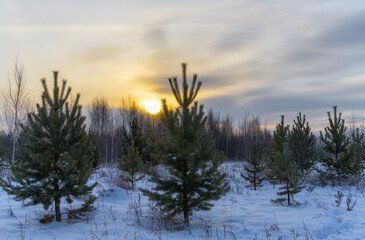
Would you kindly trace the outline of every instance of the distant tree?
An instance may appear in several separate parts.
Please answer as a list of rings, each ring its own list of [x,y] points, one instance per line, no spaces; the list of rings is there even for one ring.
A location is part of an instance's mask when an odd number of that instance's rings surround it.
[[[302,188],[298,178],[298,169],[296,165],[293,160],[293,154],[289,147],[288,132],[289,134],[289,125],[284,125],[284,117],[282,114],[281,119],[281,123],[276,126],[276,129],[273,134],[273,138],[271,143],[267,165],[270,170],[270,173],[273,178],[274,179],[278,180],[284,184],[277,193],[280,196],[286,195],[286,198],[279,198],[273,201],[278,202],[282,202],[287,200],[288,205],[291,205],[291,201],[296,193],[300,192]]]
[[[169,82],[179,107],[174,111],[168,108],[165,98],[162,102],[163,109],[160,118],[163,125],[166,129],[167,133],[161,136],[159,141],[156,142],[161,157],[162,165],[168,170],[169,174],[163,176],[153,172],[151,177],[151,181],[156,184],[152,190],[142,189],[143,193],[172,216],[182,213],[186,224],[189,224],[189,218],[193,211],[200,210],[209,210],[213,205],[211,200],[217,200],[223,195],[227,193],[229,189],[228,183],[225,179],[226,175],[218,170],[218,168],[223,159],[214,152],[214,143],[211,137],[207,137],[204,130],[207,119],[204,115],[203,106],[194,101],[202,83],[197,81],[197,74],[194,75],[191,86],[187,83],[186,74],[186,70],[187,64],[183,63],[182,68],[183,78],[182,91],[180,92],[176,77],[169,78]]]
[[[6,128],[8,133],[11,137],[12,141],[11,158],[13,164],[16,156],[16,145],[20,132],[20,124],[26,120],[26,116],[30,108],[29,99],[25,88],[26,82],[24,75],[24,66],[22,62],[17,58],[15,61],[13,66],[10,71],[8,78],[8,86],[7,91],[4,92],[3,97],[4,98],[3,105],[4,114]]]
[[[221,119],[219,112],[215,113],[211,108],[207,115],[207,121],[206,130],[212,132],[213,138],[215,140],[215,144],[214,148],[217,153],[223,152],[225,156],[229,159],[241,160],[243,155],[244,156],[248,155],[250,146],[253,140],[253,136],[256,136],[258,143],[262,146],[263,150],[269,147],[271,140],[271,133],[266,127],[262,126],[260,120],[259,116],[250,115],[249,113],[246,113],[243,118],[239,122],[237,130],[233,124],[232,118],[229,114],[225,118]]]
[[[221,146],[223,146],[223,151],[225,156],[229,159],[233,159],[234,155],[234,149],[231,149],[233,136],[233,122],[231,116],[230,116],[227,114],[226,118],[222,121],[221,126],[221,135],[222,133],[221,140]]]
[[[137,118],[140,123],[142,124],[143,120],[143,115],[140,113],[142,112],[137,102],[135,97],[132,95],[128,95],[127,97],[123,97],[121,100],[121,104],[119,108],[119,118],[122,126],[127,126],[131,123],[134,118]]]
[[[140,180],[143,179],[144,175],[142,174],[138,175],[138,174],[143,172],[143,162],[137,147],[134,146],[133,140],[131,145],[128,149],[126,156],[121,160],[119,160],[119,169],[125,172],[127,174],[125,175],[121,175],[122,180],[126,182],[130,183],[132,191],[133,190],[135,189],[135,183]]]
[[[259,187],[263,185],[261,184],[264,179],[261,175],[264,169],[264,155],[261,147],[257,141],[256,137],[254,136],[253,142],[252,142],[249,153],[246,159],[248,164],[248,165],[244,166],[244,169],[247,175],[241,173],[241,176],[246,180],[250,182],[248,186],[252,185],[256,191],[257,187]]]
[[[337,108],[335,105],[333,108],[333,119],[328,111],[329,126],[325,128],[325,134],[320,130],[320,139],[322,142],[322,148],[324,153],[321,157],[323,163],[327,171],[321,173],[326,175],[333,180],[337,177],[348,177],[349,175],[356,174],[359,170],[356,163],[353,160],[351,151],[350,146],[351,142],[349,138],[346,134],[347,127],[345,125],[345,120],[341,119],[342,113],[337,114]]]
[[[315,161],[316,154],[315,147],[315,137],[312,133],[308,123],[304,114],[302,118],[301,112],[297,117],[297,121],[293,121],[294,123],[291,130],[289,132],[289,147],[291,150],[293,159],[302,174],[306,171],[312,167]]]
[[[238,135],[239,147],[240,151],[236,151],[239,156],[244,156],[249,154],[251,144],[253,143],[253,138],[255,135],[257,143],[261,146],[263,151],[269,147],[271,140],[271,134],[266,127],[262,126],[259,116],[251,115],[248,111],[239,122]]]
[[[110,135],[111,117],[112,116],[110,107],[106,98],[102,96],[98,97],[95,97],[92,102],[91,107],[89,110],[90,125],[90,129],[95,135],[97,139],[98,144],[105,162],[107,163],[110,162],[109,155],[109,151],[110,147],[109,140]]]
[[[141,124],[136,116],[129,123],[128,129],[125,125],[122,128],[122,155],[124,159],[128,154],[133,143],[134,147],[137,148],[138,151],[143,162],[146,167],[152,167],[156,165],[156,163],[151,159],[149,145],[147,144],[147,140],[148,140],[144,133],[143,134]]]
[[[79,104],[80,95],[78,94],[74,103],[69,107],[68,97],[70,96],[71,88],[66,89],[66,80],[63,80],[61,90],[58,85],[58,72],[54,72],[54,83],[53,96],[49,91],[45,79],[42,79],[43,92],[41,105],[37,104],[37,112],[28,114],[28,121],[27,125],[22,125],[22,135],[19,139],[18,152],[15,162],[10,164],[12,175],[5,180],[0,178],[0,186],[9,194],[14,195],[16,200],[29,200],[26,204],[33,205],[42,204],[47,210],[54,201],[55,217],[57,221],[61,221],[61,213],[60,208],[62,197],[69,203],[73,202],[73,197],[77,198],[84,197],[85,202],[79,211],[87,211],[92,209],[92,204],[95,199],[91,194],[96,183],[90,186],[87,184],[92,171],[98,164],[99,159],[97,146],[94,143],[93,136],[86,132],[84,123],[85,119],[81,114],[81,107]]]
[[[5,164],[4,163],[4,148],[2,142],[2,136],[0,136],[0,174]]]
[[[215,115],[212,109],[210,109],[207,116],[207,125],[208,131],[212,133],[212,136],[215,142],[215,146],[214,148],[216,152],[219,152],[221,148],[220,147],[219,143],[220,133],[220,117],[219,113]]]

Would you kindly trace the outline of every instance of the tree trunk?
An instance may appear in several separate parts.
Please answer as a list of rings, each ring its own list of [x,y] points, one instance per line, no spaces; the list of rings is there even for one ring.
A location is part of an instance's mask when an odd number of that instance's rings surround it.
[[[12,151],[12,161],[13,165],[15,161],[15,157],[16,145],[16,139],[17,141],[15,134],[15,130],[14,132],[13,140]]]
[[[16,102],[15,108],[14,125],[13,138],[12,155],[12,162],[14,165],[15,159],[16,144],[18,132],[18,102]]]
[[[287,191],[288,205],[291,205],[290,200],[289,184],[289,181],[290,180],[286,179],[286,187]]]
[[[107,167],[108,165],[108,149],[107,138],[107,134],[105,134],[105,160]]]
[[[131,187],[133,191],[134,189],[134,182],[135,182],[134,178],[134,174],[131,174]]]
[[[184,221],[186,225],[189,225],[189,216],[188,201],[187,193],[185,191],[183,194],[183,207]]]
[[[61,218],[60,205],[60,199],[58,198],[56,199],[55,200],[55,209],[56,221],[61,222]]]
[[[254,190],[256,190],[256,172],[254,172]]]

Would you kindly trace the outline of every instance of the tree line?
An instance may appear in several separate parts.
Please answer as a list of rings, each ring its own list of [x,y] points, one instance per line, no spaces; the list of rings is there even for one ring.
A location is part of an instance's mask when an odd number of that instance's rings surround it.
[[[125,131],[130,132],[130,123],[133,118],[138,118],[138,123],[141,128],[142,134],[146,139],[149,135],[149,129],[154,128],[157,132],[161,127],[157,117],[150,114],[140,107],[136,98],[131,95],[122,98],[119,107],[112,107],[109,103],[107,97],[101,95],[94,98],[82,112],[87,116],[86,125],[94,134],[101,153],[101,162],[107,164],[117,164],[117,160],[123,157],[123,152],[127,151],[121,143],[123,140],[123,130],[125,135]],[[271,139],[271,132],[266,126],[262,124],[259,116],[246,113],[238,123],[238,127],[234,124],[233,119],[229,114],[224,117],[210,108],[207,114],[206,131],[211,131],[214,141],[214,148],[216,152],[222,152],[228,160],[242,160],[243,156],[247,155],[249,147],[255,135],[265,148],[269,146]],[[25,69],[21,61],[17,59],[11,69],[8,79],[8,84],[2,98],[3,114],[2,129],[1,133],[3,150],[5,153],[4,157],[14,162],[15,157],[17,139],[21,130],[20,124],[26,122],[27,113],[35,109],[30,105],[29,95],[26,89]]]

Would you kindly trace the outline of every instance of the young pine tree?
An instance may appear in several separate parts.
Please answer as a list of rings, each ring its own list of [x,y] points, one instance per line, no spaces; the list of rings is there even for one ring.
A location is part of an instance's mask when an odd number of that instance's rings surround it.
[[[204,130],[207,119],[204,115],[203,106],[194,101],[202,83],[197,81],[197,76],[195,73],[190,87],[186,78],[186,70],[187,64],[182,63],[182,91],[180,92],[179,86],[176,77],[169,78],[170,85],[179,107],[174,111],[168,108],[166,100],[162,100],[163,113],[159,117],[168,134],[160,136],[160,140],[154,143],[159,145],[155,149],[159,151],[161,157],[162,165],[169,171],[168,175],[160,176],[153,172],[150,180],[157,185],[151,190],[143,189],[141,191],[171,216],[179,214],[183,214],[185,223],[189,225],[189,218],[193,211],[202,210],[209,210],[213,205],[211,200],[217,200],[223,195],[227,193],[229,189],[228,183],[225,179],[226,175],[218,170],[223,157],[214,153],[214,142],[210,136],[206,136]]]
[[[132,141],[134,146],[138,151],[143,162],[146,168],[157,164],[151,159],[149,146],[147,143],[146,136],[143,135],[142,128],[140,127],[140,123],[137,117],[134,117],[129,123],[129,129],[128,129],[124,126],[123,125],[122,132],[122,155],[124,159],[127,155],[129,151],[132,146]]]
[[[353,174],[356,175],[360,173],[362,168],[363,168],[363,164],[365,159],[365,150],[364,137],[364,133],[359,131],[359,128],[355,128],[357,129],[353,131],[351,135],[351,151],[353,162],[354,167],[353,167],[355,170]]]
[[[31,205],[42,204],[46,210],[54,203],[55,215],[56,221],[61,221],[61,200],[64,199],[69,203],[73,203],[73,198],[85,197],[85,202],[80,210],[90,210],[95,197],[91,195],[92,190],[96,185],[96,183],[90,186],[87,183],[92,171],[98,164],[100,156],[93,136],[86,132],[84,123],[85,119],[81,114],[81,107],[79,104],[80,95],[78,94],[71,108],[68,101],[71,92],[71,88],[66,88],[66,80],[63,80],[61,90],[58,85],[58,72],[54,72],[54,87],[53,92],[49,91],[45,79],[42,79],[43,92],[41,105],[37,104],[36,112],[28,114],[28,121],[27,125],[22,126],[22,134],[19,140],[17,156],[15,162],[9,165],[13,175],[6,180],[0,180],[1,187],[9,194],[14,195],[16,200],[29,201],[25,204]]]
[[[143,179],[144,175],[142,174],[138,176],[138,173],[141,173],[143,170],[143,164],[142,159],[138,150],[139,149],[134,146],[134,144],[133,140],[131,146],[128,150],[127,154],[124,158],[124,159],[119,161],[119,169],[128,174],[126,175],[121,175],[122,180],[127,182],[131,184],[131,189],[134,190],[135,188],[135,183],[140,180]]]
[[[241,174],[242,177],[251,183],[247,186],[253,185],[255,191],[258,187],[262,186],[262,182],[264,178],[260,175],[264,169],[264,164],[263,153],[262,149],[258,144],[256,137],[257,136],[253,136],[253,141],[250,147],[249,154],[247,158],[247,160],[248,166],[244,166],[244,170],[246,171],[247,176],[242,173]]]
[[[325,153],[321,157],[325,167],[327,171],[322,173],[327,175],[328,178],[333,180],[338,177],[348,177],[349,175],[356,174],[359,170],[357,165],[352,157],[351,142],[349,138],[346,134],[347,127],[345,127],[345,120],[341,119],[341,113],[337,114],[337,108],[335,105],[333,108],[333,119],[328,111],[328,117],[330,125],[325,128],[325,135],[320,130],[320,139],[322,142],[322,148]]]
[[[291,205],[291,201],[296,193],[300,192],[303,187],[301,185],[299,181],[298,174],[298,169],[296,165],[293,160],[293,154],[289,147],[288,139],[289,125],[284,125],[284,116],[281,116],[281,123],[276,126],[276,129],[273,134],[273,137],[269,151],[269,161],[267,165],[270,170],[270,175],[275,179],[279,181],[285,185],[281,187],[277,193],[280,196],[286,196],[286,198],[279,198],[273,201],[275,202],[282,202],[287,200],[288,205]]]
[[[315,137],[312,133],[308,123],[304,114],[302,118],[301,112],[297,117],[297,121],[293,121],[294,123],[290,132],[289,133],[289,147],[291,150],[293,159],[302,174],[306,171],[310,169],[313,165],[315,161],[316,154],[315,149]]]

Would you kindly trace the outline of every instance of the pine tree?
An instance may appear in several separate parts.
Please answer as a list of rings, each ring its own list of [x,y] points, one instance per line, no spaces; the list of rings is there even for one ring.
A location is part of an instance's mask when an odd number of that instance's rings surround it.
[[[353,175],[356,175],[360,173],[362,168],[363,168],[363,163],[365,159],[365,150],[364,137],[364,133],[359,131],[359,128],[355,128],[357,129],[353,131],[351,135],[351,150],[353,165]]]
[[[297,121],[293,121],[294,123],[290,132],[289,133],[289,146],[292,151],[294,161],[298,167],[302,175],[306,171],[310,169],[313,165],[315,161],[316,152],[315,151],[315,137],[312,133],[310,128],[308,122],[306,122],[306,117],[299,112],[299,114],[297,117]]]
[[[168,216],[174,216],[178,214],[183,214],[185,223],[189,225],[189,217],[194,211],[201,210],[209,210],[213,205],[211,200],[217,200],[223,195],[227,193],[229,189],[228,183],[225,179],[226,175],[218,170],[218,168],[223,159],[223,155],[217,155],[214,151],[214,142],[210,136],[206,136],[205,131],[205,126],[207,119],[204,115],[203,106],[194,101],[197,95],[202,83],[197,81],[197,76],[195,73],[190,88],[186,78],[186,70],[187,64],[182,63],[182,91],[180,92],[176,76],[168,79],[179,107],[175,110],[169,109],[166,100],[162,100],[163,111],[159,118],[166,129],[167,133],[160,136],[160,140],[155,143],[159,145],[154,149],[159,150],[163,166],[169,171],[168,175],[161,176],[156,173],[152,173],[151,179],[156,185],[152,190],[142,189],[142,192],[170,215]]]
[[[320,139],[322,142],[322,148],[325,153],[321,157],[324,164],[327,169],[327,177],[333,180],[337,177],[347,177],[357,171],[356,170],[356,165],[352,159],[350,145],[351,143],[349,138],[346,134],[347,127],[345,127],[345,120],[341,119],[342,113],[337,114],[337,108],[335,105],[333,108],[333,120],[329,111],[328,113],[328,117],[330,125],[325,128],[325,135],[320,130]],[[326,172],[321,172],[324,174]]]
[[[143,164],[142,159],[138,150],[139,149],[134,146],[134,142],[132,140],[132,145],[128,150],[127,154],[124,159],[119,161],[119,169],[127,173],[127,175],[121,175],[122,180],[127,182],[131,184],[131,189],[134,190],[135,188],[135,183],[140,180],[143,179],[144,175],[142,174],[138,177],[137,174],[142,172],[143,170]]]
[[[99,158],[98,151],[94,137],[86,132],[84,123],[85,119],[81,114],[81,107],[79,104],[80,94],[77,95],[75,102],[70,106],[67,100],[71,92],[71,88],[66,88],[66,80],[63,80],[61,90],[58,85],[58,72],[54,72],[54,83],[53,96],[49,91],[45,79],[41,79],[43,88],[42,99],[42,104],[36,106],[36,112],[28,114],[28,124],[22,126],[22,134],[19,140],[17,156],[16,161],[9,166],[13,174],[6,180],[0,180],[1,187],[9,194],[14,195],[16,200],[29,201],[25,203],[31,205],[42,204],[46,210],[54,203],[55,215],[56,221],[61,221],[61,200],[65,199],[68,203],[72,203],[74,198],[84,197],[85,201],[80,211],[92,209],[92,204],[95,199],[91,194],[92,190],[96,185],[96,183],[90,186],[87,183],[92,171],[98,164]]]
[[[154,162],[150,155],[150,149],[148,144],[147,143],[147,139],[144,135],[140,126],[140,123],[137,117],[133,117],[133,118],[129,123],[129,131],[124,125],[122,128],[122,155],[124,159],[128,154],[128,152],[132,146],[132,141],[134,145],[134,146],[138,151],[143,162],[145,166],[146,167],[150,167],[155,165],[158,164]]]
[[[247,158],[247,162],[250,166],[244,166],[244,170],[246,171],[247,175],[246,177],[242,172],[241,175],[245,180],[249,181],[252,186],[253,186],[255,191],[256,190],[258,186],[259,187],[263,185],[261,184],[264,179],[264,177],[260,176],[260,175],[264,169],[264,164],[263,153],[262,149],[258,144],[256,137],[257,136],[253,136],[253,141],[250,147],[249,154]]]
[[[293,154],[289,147],[288,139],[289,125],[284,125],[284,116],[281,116],[281,123],[276,126],[276,129],[273,134],[273,138],[270,146],[269,153],[269,161],[267,165],[270,170],[270,173],[273,178],[274,179],[278,180],[284,184],[284,186],[280,187],[277,193],[280,196],[286,195],[286,198],[279,198],[273,201],[276,202],[282,202],[287,200],[288,205],[291,205],[291,200],[295,194],[301,191],[302,187],[299,182],[298,175],[298,170],[296,165],[293,160]]]

